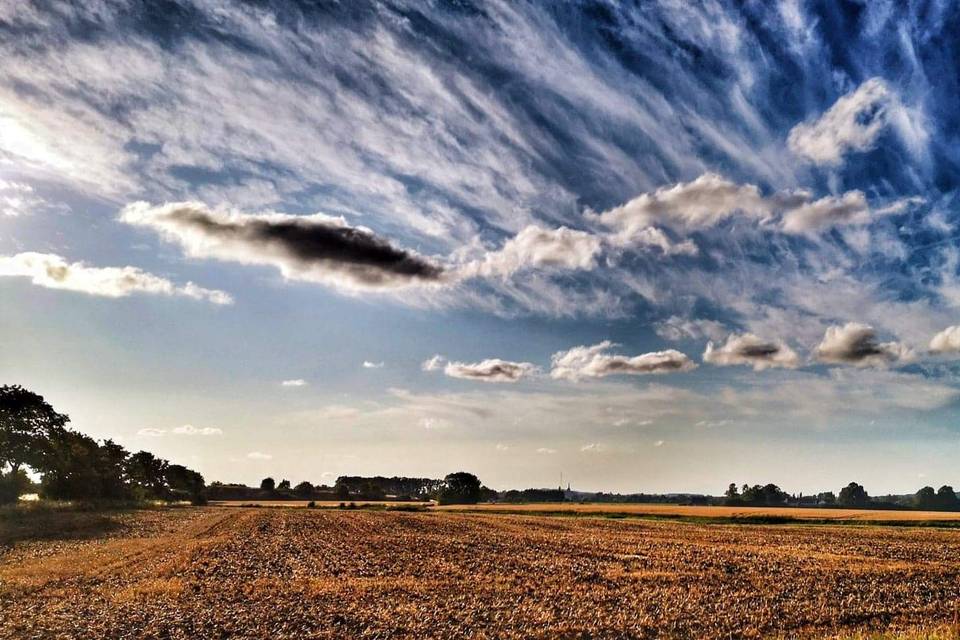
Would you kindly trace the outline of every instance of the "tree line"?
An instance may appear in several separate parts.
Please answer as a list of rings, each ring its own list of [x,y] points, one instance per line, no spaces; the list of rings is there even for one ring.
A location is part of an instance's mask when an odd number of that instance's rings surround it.
[[[774,484],[752,486],[745,484],[739,489],[734,482],[729,485],[724,495],[724,504],[731,506],[810,506],[856,508],[936,510],[951,511],[960,510],[960,500],[952,486],[945,485],[936,490],[929,486],[924,487],[912,495],[871,497],[863,486],[854,481],[839,490],[837,494],[831,491],[806,496],[789,494]]]
[[[216,500],[260,500],[264,499],[366,501],[390,500],[395,501],[419,501],[434,500],[443,504],[465,504],[490,501],[496,497],[497,492],[485,487],[475,475],[467,472],[456,472],[439,479],[396,476],[392,477],[376,476],[371,477],[353,476],[340,476],[332,487],[325,485],[315,485],[308,481],[302,481],[294,485],[285,478],[278,482],[272,477],[263,478],[257,488],[239,484],[225,484],[214,481],[208,488],[209,498]]]
[[[41,396],[18,385],[2,385],[0,389],[0,504],[14,502],[33,487],[27,469],[40,475],[39,491],[41,498],[88,501],[109,500],[188,500],[196,505],[206,502],[205,481],[201,474],[182,465],[173,464],[146,451],[131,453],[109,438],[101,442],[68,428],[69,417],[54,410]]]

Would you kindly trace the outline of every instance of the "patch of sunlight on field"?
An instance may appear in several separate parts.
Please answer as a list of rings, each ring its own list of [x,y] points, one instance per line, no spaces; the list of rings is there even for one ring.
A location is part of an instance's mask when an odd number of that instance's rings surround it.
[[[616,514],[713,518],[783,518],[801,520],[820,520],[876,522],[891,521],[903,522],[910,521],[924,522],[931,521],[960,521],[960,512],[950,512],[813,508],[771,507],[743,507],[618,503],[527,503],[521,504],[486,503],[473,505],[452,505],[432,507],[437,510],[510,512],[531,513]]]

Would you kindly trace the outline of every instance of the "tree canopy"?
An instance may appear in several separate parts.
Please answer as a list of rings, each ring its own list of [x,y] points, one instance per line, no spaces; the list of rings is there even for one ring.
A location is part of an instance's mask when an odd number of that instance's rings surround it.
[[[45,458],[50,452],[50,444],[53,438],[64,429],[69,420],[68,416],[56,412],[41,396],[18,385],[2,385],[0,389],[0,471],[6,468],[15,473],[26,465],[38,471],[44,464]]]
[[[15,502],[31,482],[23,470],[27,467],[41,475],[40,492],[44,498],[72,500],[188,499],[196,503],[204,501],[205,483],[201,475],[180,465],[173,465],[149,452],[141,451],[131,455],[119,444],[109,439],[101,442],[67,427],[69,416],[57,413],[41,396],[16,385],[0,387],[0,502]]]
[[[444,483],[439,493],[438,500],[439,504],[474,504],[479,501],[481,492],[481,481],[474,475],[467,472],[455,472],[447,475],[444,479]]]

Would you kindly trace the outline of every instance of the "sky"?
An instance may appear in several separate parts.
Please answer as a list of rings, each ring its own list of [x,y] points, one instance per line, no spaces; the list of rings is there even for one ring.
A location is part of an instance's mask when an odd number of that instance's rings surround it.
[[[192,466],[210,480],[256,483],[264,476],[331,484],[338,475],[442,475],[467,469],[496,489],[566,485],[583,490],[721,493],[728,483],[776,483],[790,492],[833,490],[855,480],[875,494],[960,483],[960,100],[960,7],[954,2],[577,2],[159,2],[0,2],[0,381],[40,392],[81,431]]]

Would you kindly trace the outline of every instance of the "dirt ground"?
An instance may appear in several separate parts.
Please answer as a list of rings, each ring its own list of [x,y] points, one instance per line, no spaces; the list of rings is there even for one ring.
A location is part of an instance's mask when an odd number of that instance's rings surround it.
[[[852,630],[923,627],[955,622],[960,591],[960,531],[911,527],[713,524],[471,513],[211,507],[139,511],[115,514],[87,526],[45,531],[43,540],[21,538],[0,548],[0,638],[698,638],[823,637]]]

